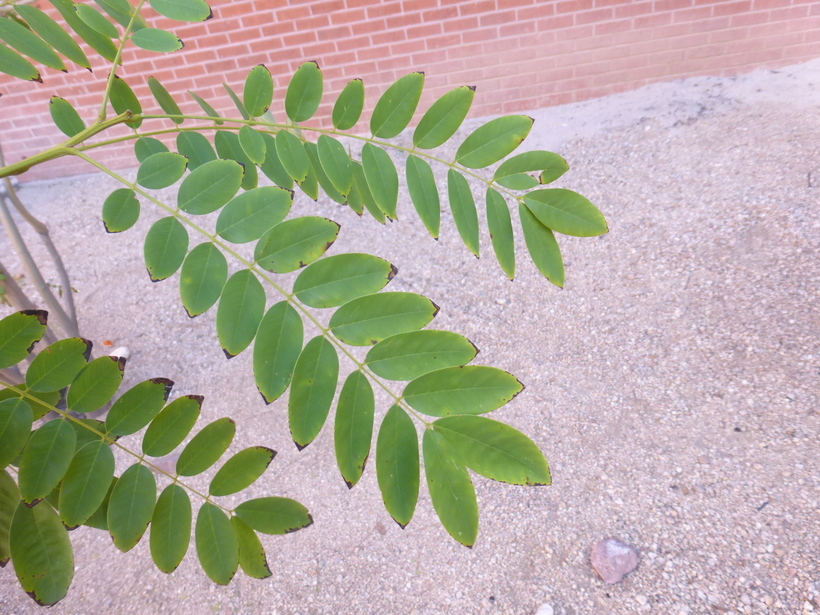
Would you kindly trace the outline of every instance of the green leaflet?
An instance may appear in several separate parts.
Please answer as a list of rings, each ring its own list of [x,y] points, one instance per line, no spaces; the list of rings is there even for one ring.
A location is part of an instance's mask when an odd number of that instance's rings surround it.
[[[581,195],[571,190],[555,188],[532,191],[525,195],[524,202],[531,213],[545,226],[553,231],[573,236],[584,237],[598,236],[608,232],[607,224],[602,214],[591,202]]]
[[[16,483],[6,471],[0,469],[0,567],[4,567],[10,559],[10,550],[9,543],[11,522],[15,511],[21,500]]]
[[[0,43],[0,72],[25,80],[32,81],[43,83],[39,72],[30,62],[14,51]]]
[[[27,23],[30,28],[57,51],[83,68],[90,69],[90,64],[85,54],[65,29],[38,8],[28,5],[16,5],[15,10]]]
[[[64,419],[56,419],[47,422],[33,432],[23,452],[19,467],[18,480],[21,497],[26,504],[31,504],[44,498],[57,486],[68,468],[75,451],[76,435],[69,422]]]
[[[253,368],[256,385],[265,402],[269,404],[283,394],[289,385],[297,359],[301,352],[303,341],[303,323],[298,313],[285,300],[272,306],[264,316],[258,328],[253,353]]]
[[[332,112],[332,122],[335,128],[339,130],[347,130],[353,127],[358,121],[361,115],[364,105],[364,86],[361,79],[354,79],[346,85],[335,102]]]
[[[232,132],[221,130],[216,133],[214,140],[216,149],[219,158],[231,160],[238,162],[243,167],[244,173],[241,184],[241,187],[245,190],[249,190],[256,187],[258,183],[258,173],[256,167],[247,156],[241,146],[238,135]]]
[[[523,202],[519,206],[519,214],[526,245],[532,259],[541,274],[558,287],[563,287],[564,281],[564,268],[560,249],[552,231],[541,223]]]
[[[539,180],[532,176],[524,173],[505,176],[495,180],[497,184],[508,189],[521,191],[525,190],[529,190],[539,185]]]
[[[115,458],[107,442],[96,440],[85,445],[76,452],[62,481],[60,492],[59,509],[60,518],[66,527],[73,528],[82,524],[100,507],[108,492],[115,469]]]
[[[451,168],[448,172],[448,193],[451,210],[460,236],[472,254],[478,257],[480,248],[479,243],[479,230],[477,213],[473,196],[465,176]]]
[[[101,441],[105,432],[105,422],[95,419],[82,418],[70,422],[75,431],[76,437],[75,454],[88,443]]]
[[[108,506],[107,519],[108,529],[112,537],[115,547],[124,552],[128,551],[134,547],[144,535],[153,514],[156,498],[156,482],[152,473],[147,467],[139,463],[135,463],[124,472],[113,487]]]
[[[101,13],[90,5],[82,4],[75,4],[75,10],[82,21],[91,28],[100,34],[111,39],[117,39],[119,34],[115,26]]]
[[[227,279],[228,271],[227,260],[220,250],[210,242],[205,242],[195,247],[188,255],[183,263],[180,275],[180,295],[181,301],[189,317],[195,317],[205,312],[216,303],[220,296]]]
[[[0,401],[8,399],[18,399],[22,397],[23,390],[27,392],[26,402],[30,405],[34,420],[41,418],[51,411],[61,398],[61,392],[57,390],[46,392],[35,392],[27,388],[25,384],[22,384],[14,386],[0,389]],[[28,396],[34,397],[37,401],[32,400]]]
[[[376,452],[376,466],[378,482],[385,508],[394,520],[404,529],[412,518],[418,498],[420,472],[418,439],[416,430],[412,420],[398,405],[393,405],[386,414],[379,429]]]
[[[14,313],[0,320],[0,368],[10,367],[24,360],[44,334],[47,326],[47,312],[42,310],[28,310]]]
[[[544,456],[532,440],[519,431],[510,426],[488,418],[479,416],[464,415],[443,418],[434,422],[433,427],[438,433],[442,434],[453,447],[458,461],[482,476],[507,483],[523,485],[549,485],[551,481],[550,472]]]
[[[406,161],[406,175],[408,191],[417,213],[427,229],[434,238],[438,238],[440,227],[440,203],[438,191],[433,171],[428,163],[415,155],[409,155]]]
[[[163,491],[158,499],[152,516],[149,543],[152,558],[158,569],[166,573],[171,573],[179,566],[189,547],[192,521],[192,509],[190,499],[186,491],[177,484],[170,484]]]
[[[460,366],[441,369],[423,375],[410,382],[404,389],[403,396],[407,403],[416,410],[428,415],[440,417],[461,414],[481,414],[497,409],[512,400],[524,387],[513,375],[496,368],[484,366]]]
[[[251,119],[250,113],[247,110],[243,102],[234,91],[227,83],[222,83],[223,87],[226,92],[232,100],[234,104],[239,111],[243,119],[247,120]]]
[[[352,163],[343,145],[337,140],[326,135],[321,135],[317,143],[318,155],[321,166],[332,185],[342,195],[347,196],[352,188],[353,180],[353,174]]]
[[[103,204],[102,213],[102,219],[107,233],[115,233],[122,232],[129,229],[137,222],[140,212],[140,204],[133,190],[126,188],[122,188],[113,191],[106,199]]]
[[[131,36],[131,40],[136,46],[149,51],[166,53],[181,50],[184,46],[183,41],[173,33],[168,31],[152,28],[143,28],[134,32]]]
[[[391,158],[383,149],[370,143],[366,143],[362,149],[362,164],[365,176],[373,198],[379,209],[391,220],[397,219],[396,213],[398,194],[398,175],[394,164]]]
[[[404,292],[386,292],[368,295],[353,300],[340,307],[332,316],[329,323],[331,330],[341,341],[354,346],[364,346],[374,344],[385,338],[398,333],[420,329],[428,324],[438,312],[438,306],[426,297],[417,294]]]
[[[141,137],[134,142],[134,149],[135,155],[139,163],[143,163],[147,158],[154,154],[166,152],[170,152],[168,148],[164,143],[157,139],[150,137]]]
[[[423,438],[423,452],[427,484],[433,506],[442,524],[450,535],[461,544],[470,547],[474,544],[478,529],[478,511],[475,491],[466,468],[455,459],[455,452],[447,440],[440,434],[430,429],[426,429]]]
[[[456,161],[466,167],[474,169],[483,168],[496,162],[516,149],[529,133],[534,120],[528,116],[518,115],[512,115],[494,119],[484,124],[471,133],[459,147],[456,153]]]
[[[297,182],[303,182],[307,177],[310,164],[305,150],[300,139],[286,130],[280,130],[275,137],[276,149],[280,162],[290,177]]]
[[[316,112],[320,104],[323,90],[323,78],[321,70],[315,60],[304,63],[297,69],[288,86],[285,99],[285,108],[287,116],[294,122],[301,122],[310,119]]]
[[[204,21],[213,17],[213,13],[207,3],[202,0],[150,0],[150,5],[157,13],[174,20],[186,22],[197,22]]]
[[[392,138],[401,133],[407,126],[412,118],[420,99],[424,84],[424,72],[413,72],[402,77],[388,87],[377,102],[374,108],[370,124],[371,133],[377,138]]]
[[[277,151],[275,138],[271,135],[267,133],[261,133],[266,145],[266,151],[265,160],[259,167],[267,177],[277,186],[287,190],[291,190],[294,184],[293,180],[287,172],[282,164]]]
[[[221,211],[216,224],[216,233],[231,243],[245,243],[259,239],[267,230],[283,221],[290,210],[293,199],[293,192],[274,186],[264,186],[247,191],[236,196]]]
[[[117,46],[113,43],[111,39],[101,34],[89,26],[80,18],[75,9],[76,4],[71,0],[50,0],[51,4],[58,10],[65,21],[80,37],[84,41],[93,49],[109,62],[114,62],[117,54]]]
[[[323,336],[316,336],[307,343],[298,358],[294,370],[288,406],[289,425],[292,437],[297,447],[301,450],[313,441],[325,423],[335,392],[338,380],[339,362],[335,347]]]
[[[107,523],[108,508],[112,492],[118,481],[118,477],[114,476],[111,481],[106,495],[103,502],[91,516],[85,521],[84,525],[105,531],[108,531],[108,521]]]
[[[374,420],[375,403],[372,388],[366,376],[359,371],[353,371],[347,378],[342,388],[337,405],[334,432],[334,441],[337,464],[348,488],[352,488],[361,477],[370,451]]]
[[[170,152],[162,152],[151,155],[142,162],[137,173],[137,183],[146,188],[153,189],[161,189],[173,185],[184,175],[188,160],[183,156]]]
[[[329,198],[342,205],[346,204],[346,197],[338,192],[327,176],[320,160],[317,144],[306,141],[304,147],[310,163],[310,169],[308,177],[314,176],[318,184]],[[309,191],[304,181],[300,186],[303,191],[309,194],[313,198],[318,199],[318,190],[314,196]]]
[[[495,181],[518,174],[536,171],[541,171],[540,178],[540,183],[550,183],[560,177],[570,168],[564,158],[552,152],[540,150],[520,153],[503,162],[496,170],[493,177]]]
[[[189,159],[188,168],[192,172],[196,169],[206,163],[217,159],[217,156],[207,137],[197,132],[180,132],[177,136],[176,142],[178,152]]]
[[[143,454],[154,457],[160,457],[170,453],[187,437],[194,425],[200,413],[203,397],[195,395],[186,395],[175,400],[169,404],[156,416],[148,427],[142,441]]]
[[[34,417],[31,408],[26,401],[20,398],[13,398],[0,401],[0,469],[4,468],[17,458],[28,442]]]
[[[181,183],[177,197],[177,203],[180,209],[188,213],[199,215],[211,213],[228,203],[240,189],[243,179],[243,166],[233,160],[220,160],[206,162],[190,173]]]
[[[142,108],[139,100],[129,85],[121,78],[116,75],[111,84],[109,96],[111,104],[117,114],[122,114],[129,111],[138,117],[125,123],[135,129],[139,128],[143,120],[139,117],[142,112]]]
[[[0,39],[19,52],[48,67],[65,72],[66,67],[55,51],[36,34],[14,19],[3,17],[0,21]]]
[[[214,118],[214,124],[221,125],[225,122],[221,118],[220,114],[205,100],[197,94],[189,90],[187,91],[191,96],[203,110],[208,118]]]
[[[90,341],[80,338],[70,338],[58,341],[41,351],[33,360],[26,373],[26,386],[33,391],[42,392],[56,391],[69,385],[77,375],[87,364],[92,345]]]
[[[493,248],[500,266],[509,279],[513,281],[515,274],[515,244],[510,214],[505,198],[493,188],[488,188],[486,194],[486,217]]]
[[[355,201],[360,203],[356,207],[350,205],[360,216],[365,208],[378,223],[385,224],[386,219],[383,211],[378,207],[369,187],[365,175],[362,164],[358,162],[353,162],[354,184],[348,199],[351,204]]]
[[[287,220],[273,227],[262,236],[256,246],[254,253],[254,258],[259,266],[266,270],[276,273],[287,273],[309,264],[318,259],[335,241],[340,228],[339,224],[329,219],[312,216],[306,216]]]
[[[317,308],[326,308],[339,306],[358,297],[378,292],[396,275],[397,269],[391,264],[383,259],[367,254],[348,253],[336,255],[324,258],[308,266],[297,278],[293,286],[293,291],[299,300],[309,306]]]
[[[145,237],[144,252],[145,263],[151,280],[155,282],[168,278],[178,270],[182,263],[187,252],[189,239],[187,230],[175,217],[169,216],[159,220],[152,225]]]
[[[243,92],[243,100],[244,106],[250,117],[260,117],[268,110],[272,102],[274,87],[273,80],[269,71],[264,64],[260,64],[251,69],[245,81]]]
[[[264,163],[266,156],[266,143],[261,134],[249,126],[245,125],[240,128],[238,134],[240,145],[246,155],[254,164],[259,165]]]
[[[134,7],[126,0],[94,0],[110,16],[123,27],[127,27],[135,12]],[[138,14],[133,24],[133,31],[137,31],[143,28],[147,27],[147,23],[143,17]]]
[[[245,574],[253,578],[262,579],[270,577],[272,573],[268,565],[262,544],[255,532],[237,517],[233,516],[230,520],[236,534],[239,545],[239,564]]]
[[[9,547],[16,574],[22,588],[40,605],[53,605],[65,596],[72,581],[74,570],[73,552],[68,534],[54,510],[48,503],[42,502],[30,508],[20,501],[11,521]]]
[[[118,436],[123,436],[135,433],[150,423],[159,413],[167,400],[174,383],[166,378],[153,378],[135,385],[127,391],[113,404],[106,417],[105,427],[108,434]]]
[[[413,144],[420,149],[430,149],[440,146],[453,136],[466,117],[472,103],[475,92],[475,86],[462,86],[450,91],[438,99],[424,114],[413,134]]]
[[[235,272],[228,280],[223,289],[217,312],[216,323],[217,336],[221,347],[228,358],[235,356],[247,348],[253,339],[265,310],[265,291],[255,274],[248,269]]]
[[[201,506],[198,514],[195,531],[195,539],[197,554],[202,568],[211,580],[220,585],[227,585],[234,576],[239,564],[239,544],[231,522],[222,510],[208,501]]]
[[[72,105],[66,100],[57,96],[52,96],[50,100],[49,109],[52,119],[59,130],[68,137],[72,137],[83,131],[86,127],[82,119]]]
[[[210,468],[224,453],[230,444],[235,434],[236,426],[232,419],[224,417],[210,423],[191,439],[182,451],[176,465],[177,474],[181,476],[195,476]]]
[[[150,76],[148,80],[149,89],[165,114],[172,116],[181,116],[182,112],[178,105],[166,88],[154,77]],[[172,121],[177,124],[183,123],[184,117],[171,117]],[[145,32],[153,29],[147,28],[135,33],[134,37],[141,32]],[[178,138],[182,135],[187,133],[179,133]]]
[[[265,471],[275,456],[277,452],[267,447],[256,446],[242,450],[231,457],[220,469],[211,481],[209,488],[209,495],[216,496],[225,496],[241,491],[255,482]]]
[[[453,332],[434,330],[422,330],[402,333],[388,337],[371,348],[367,354],[365,361],[368,366],[376,375],[391,380],[411,380],[431,371],[443,368],[468,364],[476,356],[478,349],[466,338]]]
[[[70,385],[66,398],[67,408],[75,412],[84,413],[92,412],[100,408],[113,397],[122,382],[125,360],[117,357],[102,356],[87,364]]]
[[[237,506],[234,512],[239,519],[251,528],[261,533],[277,535],[289,533],[311,525],[313,520],[307,509],[300,503],[292,499],[277,497],[265,497],[249,500]]]

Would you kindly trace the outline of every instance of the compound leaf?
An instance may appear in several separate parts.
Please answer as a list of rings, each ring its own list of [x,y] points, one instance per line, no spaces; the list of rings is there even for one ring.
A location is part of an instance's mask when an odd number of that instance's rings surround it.
[[[441,97],[425,112],[413,134],[413,144],[420,149],[430,149],[440,146],[453,136],[466,117],[472,103],[475,92],[475,86],[462,86],[448,92]]]
[[[50,100],[49,111],[53,121],[59,130],[68,137],[72,137],[81,132],[86,128],[85,124],[73,106],[66,100],[57,96],[52,96]]]
[[[261,133],[266,146],[266,153],[264,162],[259,167],[267,177],[278,187],[288,190],[292,190],[294,182],[282,164],[278,154],[275,137],[267,133]]]
[[[190,499],[185,489],[176,484],[170,484],[163,490],[158,499],[152,517],[149,541],[151,556],[158,569],[166,573],[171,573],[179,566],[189,547],[192,521],[192,509]]]
[[[154,77],[150,76],[148,80],[149,89],[163,111],[170,116],[181,116],[182,112],[178,105],[166,88]],[[184,117],[171,117],[172,121],[177,124],[183,123]],[[157,31],[150,28],[146,28],[134,34],[135,38],[140,32],[153,31]],[[182,44],[174,35],[170,35],[174,38]],[[186,133],[179,133],[178,138],[180,136]]]
[[[498,262],[504,272],[511,281],[515,275],[515,245],[510,214],[505,198],[493,188],[488,188],[486,194],[486,216],[492,244]]]
[[[100,507],[108,492],[115,470],[115,458],[106,441],[95,440],[80,448],[74,456],[61,483],[59,506],[59,512],[62,523],[71,529],[83,523]]]
[[[131,40],[136,46],[149,51],[166,53],[181,50],[184,46],[183,41],[177,36],[171,32],[154,28],[143,28],[131,34]]]
[[[371,133],[377,138],[392,138],[401,133],[407,126],[412,118],[420,99],[424,84],[424,72],[413,72],[402,77],[388,87],[377,102],[374,108],[370,124]]]
[[[149,137],[141,137],[134,143],[134,150],[137,161],[141,164],[149,157],[154,154],[166,152],[169,152],[168,147],[161,141],[155,138]]]
[[[473,196],[465,176],[451,168],[448,172],[448,193],[451,210],[460,236],[472,254],[479,257],[479,232],[477,212]]]
[[[465,467],[456,460],[453,448],[442,435],[431,429],[426,429],[423,438],[423,452],[427,484],[433,506],[442,524],[451,536],[465,546],[472,547],[476,539],[478,528],[478,510],[474,487]]]
[[[407,188],[413,204],[422,222],[433,237],[438,239],[440,227],[440,201],[435,178],[429,163],[414,155],[409,155],[406,161],[406,170]]]
[[[80,37],[87,44],[104,58],[110,62],[114,62],[117,55],[117,47],[111,39],[101,34],[86,24],[80,17],[75,10],[75,3],[71,0],[50,0],[51,4],[56,8],[66,22]]]
[[[156,482],[152,472],[145,466],[139,463],[135,463],[127,469],[119,478],[113,488],[108,505],[107,520],[108,529],[112,537],[115,547],[124,552],[128,551],[136,545],[144,534],[151,520],[156,500]]]
[[[213,244],[208,241],[195,247],[188,255],[183,263],[180,275],[180,295],[182,303],[189,317],[195,317],[205,312],[217,302],[227,279],[228,269],[227,260],[221,251]]]
[[[239,492],[254,483],[265,471],[275,456],[277,451],[261,446],[255,446],[240,451],[227,460],[212,479],[209,488],[209,496],[224,496]]]
[[[188,90],[188,92],[191,96],[203,110],[208,118],[213,118],[215,124],[221,125],[225,122],[221,118],[220,114],[205,100],[193,91]]]
[[[367,377],[358,370],[352,372],[347,378],[341,390],[337,406],[334,430],[334,442],[337,465],[348,488],[352,488],[361,477],[370,451],[374,420],[375,404],[373,390]]]
[[[438,306],[426,297],[417,294],[404,292],[387,292],[368,295],[353,300],[340,307],[331,317],[329,325],[334,334],[343,342],[356,346],[364,346],[374,344],[385,338],[398,333],[420,329],[428,324],[438,312]]]
[[[133,189],[123,188],[113,191],[106,199],[103,204],[102,217],[105,228],[108,233],[115,233],[122,232],[131,228],[138,220],[140,213],[140,204]]]
[[[155,282],[168,278],[178,270],[184,259],[188,249],[189,236],[184,226],[175,217],[169,216],[159,220],[152,225],[145,237],[144,252],[145,263],[151,280]]]
[[[150,0],[150,5],[157,13],[174,20],[186,22],[198,22],[207,20],[214,16],[207,3],[202,0]]]
[[[21,55],[0,43],[0,72],[28,81],[34,81],[42,83],[42,79],[39,72],[32,63],[25,59]]]
[[[244,107],[247,111],[250,117],[260,117],[268,110],[272,102],[274,87],[273,80],[269,71],[264,64],[260,64],[251,69],[245,81],[243,92],[243,97]]]
[[[47,326],[47,312],[40,310],[27,310],[14,313],[0,320],[0,368],[10,367],[24,360],[44,334]]]
[[[20,16],[24,18],[30,28],[57,51],[79,66],[90,70],[90,64],[87,57],[68,32],[50,17],[38,8],[28,5],[16,5],[15,9]]]
[[[549,183],[561,177],[569,168],[564,158],[552,152],[540,150],[536,150],[519,154],[504,161],[496,170],[493,177],[495,181],[518,174],[536,171],[541,171],[540,183]]]
[[[309,264],[318,259],[335,241],[340,228],[339,224],[326,218],[311,216],[305,216],[284,221],[267,231],[260,239],[255,248],[254,258],[259,266],[266,270],[276,273],[287,273]]]
[[[121,384],[125,365],[125,360],[118,357],[102,356],[88,363],[70,385],[66,398],[67,409],[84,414],[98,409],[111,399]]]
[[[235,531],[229,519],[221,509],[207,501],[201,507],[198,514],[195,531],[195,539],[197,554],[203,569],[211,580],[220,585],[227,585],[234,576],[239,564],[239,545]]]
[[[238,518],[252,529],[265,534],[284,534],[299,530],[312,524],[313,520],[307,509],[300,503],[291,499],[279,497],[264,497],[246,501],[236,507],[234,512]]]
[[[11,521],[9,542],[10,554],[14,564],[15,572],[23,589],[40,605],[53,605],[65,596],[72,581],[74,570],[73,552],[66,528],[61,523],[54,509],[46,502],[42,502],[32,507],[28,507],[20,501]]]
[[[216,224],[216,233],[230,242],[239,244],[257,240],[269,229],[283,221],[290,210],[293,199],[293,192],[276,186],[266,186],[253,189],[240,194],[230,201],[221,211]]]
[[[408,383],[403,393],[403,397],[411,407],[427,415],[441,417],[459,414],[480,414],[492,411],[506,404],[524,389],[523,385],[512,375],[502,370],[486,366],[458,366],[440,369],[423,375]]]
[[[303,338],[303,324],[299,315],[293,307],[284,300],[273,305],[264,316],[258,328],[253,354],[253,368],[256,385],[265,402],[269,404],[283,394],[290,383],[296,362],[302,350]]]
[[[234,437],[236,428],[235,423],[232,419],[224,417],[210,423],[191,439],[181,453],[176,465],[177,474],[184,476],[196,476],[209,468],[224,454]]]
[[[261,134],[249,126],[245,125],[240,128],[238,134],[240,145],[248,158],[256,165],[260,165],[264,163],[266,156],[266,143]]]
[[[142,120],[139,116],[142,112],[142,107],[137,97],[129,85],[121,78],[115,75],[115,77],[112,81],[109,96],[111,104],[117,114],[122,114],[129,111],[138,117],[125,123],[135,129],[139,128],[142,124]]]
[[[56,70],[66,71],[65,65],[54,50],[36,34],[16,20],[4,17],[0,22],[0,38],[12,48],[38,62]]]
[[[303,182],[307,177],[310,164],[305,150],[300,139],[290,132],[286,130],[280,130],[275,137],[276,150],[279,159],[282,165],[290,177],[297,182]]]
[[[352,163],[343,145],[337,140],[326,135],[321,135],[317,141],[318,156],[321,166],[332,185],[342,195],[347,196],[352,188],[353,176]]]
[[[494,119],[484,124],[471,133],[459,147],[456,153],[456,161],[466,167],[474,169],[486,167],[506,156],[517,148],[529,133],[534,120],[528,116],[518,115],[511,115]]]
[[[288,86],[285,99],[285,108],[287,116],[294,122],[301,122],[310,119],[316,112],[320,104],[323,91],[323,78],[321,70],[315,60],[304,63],[297,69]]]
[[[90,341],[80,338],[68,338],[54,343],[41,351],[33,360],[26,373],[26,385],[31,391],[42,392],[57,391],[69,385],[77,375],[87,364],[92,345]]]
[[[207,214],[215,211],[230,201],[239,190],[243,181],[244,172],[243,165],[233,160],[220,159],[204,163],[189,174],[183,181],[180,186],[177,198],[177,203],[180,209],[188,213],[199,215]]]
[[[6,470],[0,470],[0,567],[4,567],[10,559],[10,552],[9,543],[11,522],[15,511],[21,501],[18,486]]]
[[[587,199],[581,195],[571,190],[555,188],[531,191],[525,195],[524,202],[531,213],[546,227],[560,233],[573,236],[584,237],[598,236],[608,232],[606,221],[598,209]]]
[[[100,34],[111,39],[115,39],[120,36],[115,26],[101,13],[90,5],[80,4],[75,4],[75,10],[82,21],[88,26]]]
[[[358,121],[361,115],[364,105],[364,87],[362,79],[354,79],[345,86],[336,101],[332,111],[332,122],[335,128],[339,130],[347,130],[353,127]]]
[[[300,450],[312,442],[318,434],[325,422],[334,396],[338,380],[339,362],[336,350],[332,343],[320,335],[310,340],[305,346],[298,358],[294,370],[288,406],[289,425],[293,440]]]
[[[309,306],[317,308],[326,308],[339,306],[361,296],[378,292],[394,277],[397,271],[395,267],[386,260],[367,254],[349,253],[327,257],[311,264],[298,276],[293,286],[293,291],[299,300]]]
[[[204,164],[217,159],[216,153],[207,138],[203,134],[196,132],[180,132],[177,136],[176,142],[178,152],[188,158],[188,167],[189,171],[193,171]]]
[[[239,564],[244,573],[253,578],[262,579],[270,577],[272,573],[268,565],[265,554],[264,548],[255,532],[237,517],[233,516],[230,520],[237,537],[239,545]]]
[[[235,272],[228,280],[223,289],[217,312],[216,323],[217,334],[220,345],[228,358],[235,356],[247,348],[253,339],[265,311],[265,291],[255,274],[248,269]]]
[[[232,160],[242,165],[244,172],[241,183],[241,187],[246,190],[249,190],[256,187],[258,183],[258,173],[256,167],[247,156],[241,146],[237,133],[221,130],[216,133],[214,140],[216,149],[219,158]]]
[[[396,219],[396,213],[398,194],[398,175],[394,164],[391,158],[383,149],[370,143],[366,143],[362,149],[362,164],[366,180],[373,198],[379,209],[390,219]]]
[[[458,461],[481,475],[494,480],[519,485],[549,485],[551,481],[550,472],[545,458],[534,442],[521,432],[506,424],[482,416],[464,415],[447,417],[435,421],[433,428],[445,437],[453,447]]]
[[[541,223],[525,204],[521,203],[519,207],[519,215],[527,248],[534,263],[543,276],[558,287],[563,287],[565,275],[560,249],[552,231]]]
[[[380,427],[377,441],[376,458],[377,479],[386,509],[393,519],[404,529],[412,518],[418,498],[420,472],[418,438],[412,419],[397,405],[393,405],[385,416]]]
[[[448,367],[464,365],[470,362],[476,355],[479,350],[466,338],[453,332],[434,330],[422,330],[396,334],[383,340],[370,349],[365,360],[369,368],[377,375],[390,380],[411,380],[429,372]]]
[[[166,406],[152,421],[143,437],[142,448],[144,454],[153,457],[159,457],[169,454],[183,441],[193,427],[200,413],[203,397],[194,395],[187,395],[176,399]]]
[[[137,174],[137,183],[146,188],[153,189],[161,189],[172,185],[184,176],[188,161],[185,157],[179,154],[165,151],[151,155],[142,162]]]
[[[135,433],[150,423],[159,413],[167,400],[174,383],[166,378],[153,378],[142,382],[132,387],[127,391],[113,404],[106,417],[105,427],[108,434],[116,436],[123,436]]]
[[[75,451],[76,433],[66,419],[56,419],[47,422],[33,432],[23,452],[19,467],[18,482],[22,499],[29,505],[48,496],[63,477],[68,468]]]

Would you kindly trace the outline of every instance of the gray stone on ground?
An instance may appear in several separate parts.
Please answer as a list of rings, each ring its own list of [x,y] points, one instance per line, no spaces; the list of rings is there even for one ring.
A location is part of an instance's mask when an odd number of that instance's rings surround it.
[[[602,540],[595,544],[592,550],[591,557],[592,567],[601,579],[607,583],[612,584],[618,583],[628,574],[636,569],[639,562],[639,558],[637,550],[615,538],[611,537]]]

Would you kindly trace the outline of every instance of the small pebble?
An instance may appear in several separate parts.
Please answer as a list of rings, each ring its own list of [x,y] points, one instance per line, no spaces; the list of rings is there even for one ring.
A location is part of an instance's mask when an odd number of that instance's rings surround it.
[[[591,555],[591,563],[594,570],[603,581],[609,584],[618,583],[627,574],[636,569],[639,560],[637,550],[617,539],[611,537],[600,541],[593,547]]]
[[[534,615],[554,615],[554,610],[552,606],[548,603],[543,603],[538,609]]]

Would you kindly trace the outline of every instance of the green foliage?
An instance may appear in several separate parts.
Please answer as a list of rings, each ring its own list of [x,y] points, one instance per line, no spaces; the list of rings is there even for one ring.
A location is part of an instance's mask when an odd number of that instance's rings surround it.
[[[586,198],[566,188],[542,188],[567,172],[565,159],[546,150],[514,154],[528,135],[533,119],[520,115],[496,117],[468,133],[450,161],[435,150],[459,134],[474,99],[475,87],[459,86],[434,101],[412,130],[412,151],[391,140],[411,126],[424,90],[424,73],[414,72],[400,78],[379,96],[369,120],[370,138],[359,125],[366,100],[362,79],[351,80],[332,104],[332,135],[316,117],[323,100],[324,80],[318,62],[302,63],[277,101],[273,77],[263,64],[249,69],[241,94],[223,85],[240,116],[221,117],[210,102],[189,91],[204,114],[185,116],[171,93],[152,76],[147,85],[163,114],[146,116],[135,90],[111,68],[98,117],[83,120],[69,101],[54,95],[49,106],[55,126],[69,141],[0,172],[1,177],[58,156],[73,154],[89,160],[87,150],[131,139],[139,167],[133,183],[97,161],[93,164],[123,184],[104,199],[101,216],[107,232],[118,233],[134,227],[144,207],[160,213],[144,237],[144,260],[151,281],[166,280],[179,271],[180,303],[192,318],[216,306],[216,338],[228,359],[252,347],[253,379],[266,404],[287,395],[288,424],[298,449],[313,442],[327,423],[338,390],[332,438],[341,479],[351,488],[360,481],[374,442],[377,482],[387,513],[403,528],[413,519],[423,468],[433,507],[446,531],[458,542],[471,547],[478,532],[478,508],[469,469],[486,478],[521,485],[549,485],[550,471],[538,445],[511,426],[483,416],[509,403],[524,387],[513,375],[494,367],[471,364],[479,351],[468,339],[454,332],[427,329],[440,308],[427,296],[383,290],[398,272],[390,262],[366,253],[330,253],[342,227],[336,221],[314,215],[291,215],[295,187],[313,200],[323,195],[381,223],[399,217],[400,158],[412,206],[433,238],[440,237],[442,204],[435,169],[447,170],[446,198],[459,236],[472,255],[481,255],[481,218],[474,194],[484,194],[487,225],[495,257],[507,278],[516,276],[515,235],[520,228],[531,260],[550,282],[563,286],[564,270],[556,233],[588,238],[608,231],[603,215]],[[29,310],[0,320],[0,369],[31,359],[22,385],[5,382],[0,394],[0,471],[0,521],[0,562],[12,558],[22,587],[39,603],[52,604],[64,596],[74,571],[66,528],[83,524],[109,532],[119,550],[133,549],[150,526],[150,555],[160,571],[173,572],[187,553],[193,527],[197,559],[215,583],[228,584],[239,568],[254,579],[271,576],[257,532],[279,535],[311,525],[313,519],[301,503],[281,497],[258,497],[228,509],[213,499],[237,493],[259,480],[277,453],[263,446],[246,447],[212,470],[234,440],[237,424],[225,416],[193,433],[203,399],[193,394],[167,402],[173,382],[159,377],[141,383],[118,395],[104,422],[81,417],[114,399],[123,379],[124,361],[106,356],[90,361],[91,342],[74,336],[30,354],[45,332],[46,314]],[[127,0],[99,0],[100,10],[68,0],[52,0],[66,27],[31,6],[16,7],[21,21],[0,17],[0,71],[21,79],[41,80],[34,62],[62,70],[63,57],[85,68],[90,64],[70,32],[111,63],[121,64],[128,44],[153,52],[174,52],[184,45],[174,33],[152,27]],[[213,17],[204,0],[150,0],[151,9],[172,20],[192,23]],[[140,453],[118,444],[134,460],[125,473],[115,476],[111,445],[120,436],[141,437]],[[214,471],[206,497],[190,489],[183,478]],[[88,145],[85,141],[120,123],[131,129],[127,136]],[[145,458],[170,455],[182,447],[171,477]],[[386,413],[375,405],[374,385],[394,398]],[[156,192],[179,183],[175,204]],[[155,137],[175,133],[176,152]],[[254,242],[252,257],[237,247]],[[273,185],[259,185],[259,170]],[[519,208],[515,225],[509,206]],[[407,383],[399,393],[391,382]],[[67,410],[57,405],[64,394]]]

